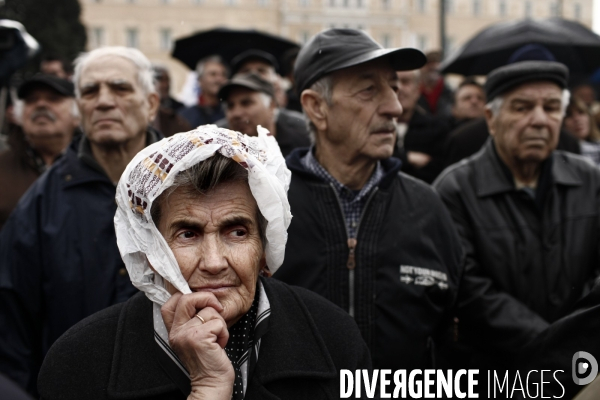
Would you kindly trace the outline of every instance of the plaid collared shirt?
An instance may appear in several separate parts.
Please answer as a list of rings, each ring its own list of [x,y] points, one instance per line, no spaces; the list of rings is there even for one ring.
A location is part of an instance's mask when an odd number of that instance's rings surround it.
[[[360,191],[355,191],[348,188],[339,182],[326,171],[319,163],[313,155],[313,147],[307,153],[301,160],[301,164],[312,173],[332,185],[335,190],[341,205],[346,225],[349,238],[356,238],[358,225],[362,211],[367,201],[368,196],[384,176],[384,172],[380,162],[377,163],[374,173]]]

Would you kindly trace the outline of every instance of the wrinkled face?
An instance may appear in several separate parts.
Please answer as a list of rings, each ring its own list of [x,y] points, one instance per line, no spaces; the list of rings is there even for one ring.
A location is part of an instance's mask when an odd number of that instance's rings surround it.
[[[137,68],[132,62],[122,57],[111,55],[107,55],[90,61],[83,69],[79,83],[81,95],[79,105],[82,116],[82,125],[85,133],[91,143],[99,145],[113,146],[122,144],[134,139],[138,139],[145,134],[147,127],[154,118],[158,105],[158,95],[154,93],[146,93],[139,83],[137,77]]]
[[[485,108],[485,95],[483,91],[480,87],[473,85],[465,85],[458,90],[455,94],[455,103],[453,109],[453,115],[459,119],[469,118],[470,119],[483,117]]]
[[[203,74],[199,79],[199,84],[203,93],[207,94],[211,96],[217,96],[218,92],[223,85],[227,82],[227,71],[224,65],[220,63],[216,62],[207,62],[204,66]]]
[[[257,136],[257,126],[260,125],[266,128],[270,126],[274,119],[274,102],[269,98],[267,103],[265,96],[259,92],[243,88],[232,88],[226,102],[226,117],[228,121],[230,129],[241,132],[250,136]]]
[[[193,189],[179,188],[164,200],[158,228],[173,252],[183,276],[193,292],[213,292],[224,307],[222,315],[229,327],[238,321],[250,308],[253,301],[259,272],[265,266],[265,257],[257,217],[258,207],[251,193],[247,182],[233,182],[220,185],[203,196]],[[169,291],[174,294],[175,289],[170,286]]]
[[[505,95],[503,104],[496,116],[492,116],[490,111],[486,109],[486,115],[490,132],[493,137],[500,156],[509,163],[532,162],[540,162],[547,158],[556,147],[562,120],[561,97],[562,91],[556,84],[549,82],[531,82],[522,85]]]
[[[79,118],[73,115],[73,110],[75,99],[72,97],[66,97],[45,86],[41,86],[32,90],[23,100],[22,128],[27,139],[33,148],[42,152],[58,155],[68,144],[72,138],[75,129],[79,123]]]
[[[323,138],[335,146],[342,148],[347,155],[352,158],[385,159],[392,155],[394,147],[397,118],[402,114],[402,108],[397,98],[398,86],[398,79],[396,73],[386,60],[377,60],[338,71],[332,74],[333,82],[332,100],[326,111],[327,127]]]
[[[238,73],[253,73],[259,76],[265,80],[272,83],[277,79],[277,75],[273,66],[263,61],[259,60],[253,60],[251,59],[243,64],[238,71]]]
[[[398,99],[404,111],[411,110],[415,107],[420,96],[419,83],[418,77],[415,71],[398,71],[397,74],[399,82]]]
[[[566,114],[568,114],[564,119],[564,128],[570,133],[580,140],[584,140],[589,136],[590,132],[590,118],[588,113],[579,109],[574,107]]]

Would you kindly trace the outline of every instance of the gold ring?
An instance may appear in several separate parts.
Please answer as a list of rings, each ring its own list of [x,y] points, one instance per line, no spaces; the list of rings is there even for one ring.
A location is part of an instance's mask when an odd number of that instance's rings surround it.
[[[198,314],[194,315],[204,324],[206,321]]]

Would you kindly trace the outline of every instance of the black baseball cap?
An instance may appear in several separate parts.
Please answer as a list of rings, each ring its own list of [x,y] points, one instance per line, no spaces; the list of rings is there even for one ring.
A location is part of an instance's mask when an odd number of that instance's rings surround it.
[[[231,76],[235,75],[244,63],[250,60],[259,60],[264,62],[272,66],[277,72],[279,68],[278,62],[275,57],[269,53],[261,50],[255,49],[250,49],[241,53],[232,59],[231,64]]]
[[[360,30],[352,29],[329,29],[314,36],[302,47],[296,59],[294,76],[296,92],[299,94],[323,76],[329,73],[384,57],[389,59],[393,68],[398,71],[403,70],[413,70],[422,67],[426,62],[426,57],[421,51],[413,48],[391,49],[385,49],[366,33]]]
[[[490,101],[497,97],[522,84],[535,81],[549,81],[555,83],[563,90],[567,87],[569,72],[568,68],[562,63],[550,61],[541,61],[522,61],[500,67],[489,73],[485,85],[485,89],[487,101]]]
[[[60,94],[67,97],[75,97],[74,89],[74,85],[71,81],[48,74],[37,74],[25,81],[18,89],[17,94],[20,99],[27,97],[32,90],[41,86],[48,87]]]
[[[238,87],[249,89],[255,91],[265,93],[273,98],[274,96],[274,89],[271,83],[252,73],[246,74],[239,74],[230,79],[219,91],[218,96],[221,101],[226,101],[232,89]]]

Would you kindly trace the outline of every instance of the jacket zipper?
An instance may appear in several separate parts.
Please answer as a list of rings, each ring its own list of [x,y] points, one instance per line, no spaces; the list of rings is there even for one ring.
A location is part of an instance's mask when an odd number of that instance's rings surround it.
[[[364,215],[371,201],[379,187],[375,187],[369,196],[365,204],[358,221],[354,238],[350,238],[347,225],[346,224],[346,217],[344,214],[341,201],[333,183],[330,183],[342,214],[347,238],[347,244],[349,249],[349,253],[346,265],[349,273],[348,281],[349,289],[349,305],[348,312],[350,316],[354,318],[355,314],[355,270],[356,264],[355,253],[357,245],[357,238],[360,226]]]

